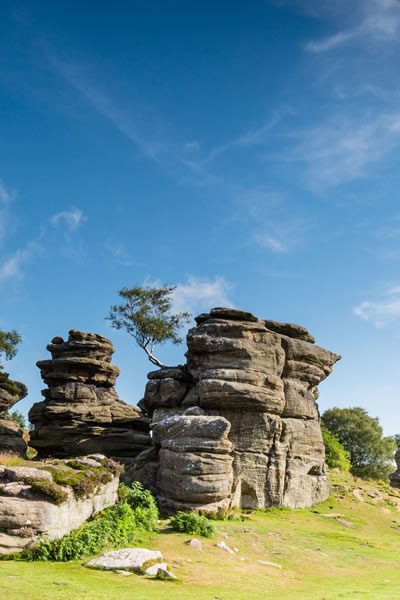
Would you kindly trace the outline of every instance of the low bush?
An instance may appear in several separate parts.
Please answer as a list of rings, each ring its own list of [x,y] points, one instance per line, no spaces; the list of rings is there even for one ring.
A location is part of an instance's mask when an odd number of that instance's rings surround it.
[[[149,490],[145,489],[140,482],[133,482],[130,487],[124,484],[119,485],[119,496],[120,500],[126,502],[133,509],[137,526],[149,531],[153,531],[157,530],[157,524],[159,517],[159,511],[155,499]]]
[[[336,436],[326,429],[322,429],[322,433],[325,450],[325,460],[329,468],[337,468],[344,472],[350,472],[351,464],[349,454],[345,449]]]
[[[86,522],[79,528],[73,531],[68,535],[56,540],[43,540],[35,547],[25,550],[21,555],[22,559],[30,561],[57,561],[61,562],[85,559],[97,554],[107,548],[116,548],[130,545],[137,536],[138,532],[144,530],[155,531],[158,512],[153,496],[139,484],[135,483],[130,487],[121,484],[120,498],[117,504],[104,510],[91,520]]]
[[[200,515],[196,513],[186,513],[182,511],[178,511],[175,516],[170,519],[170,523],[173,529],[179,532],[198,535],[209,538],[214,536],[216,530],[214,524],[209,521],[204,515]]]

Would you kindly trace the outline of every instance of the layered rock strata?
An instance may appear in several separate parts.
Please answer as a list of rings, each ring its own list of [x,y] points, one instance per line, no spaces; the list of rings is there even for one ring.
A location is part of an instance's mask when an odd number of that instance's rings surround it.
[[[400,448],[399,446],[395,455],[395,461],[397,466],[397,470],[392,474],[390,476],[390,482],[392,487],[396,488],[400,488]]]
[[[142,470],[143,480],[154,489],[160,500],[171,508],[216,509],[222,506],[239,506],[245,508],[259,508],[271,506],[307,507],[328,497],[329,489],[325,469],[325,456],[316,401],[318,397],[317,385],[331,373],[332,367],[340,356],[315,345],[314,339],[306,329],[298,325],[262,320],[249,313],[229,308],[216,308],[196,318],[197,326],[188,332],[187,364],[176,368],[164,368],[151,373],[141,405],[152,418],[154,442],[159,457],[148,462]],[[189,414],[200,409],[201,415]]]
[[[10,452],[20,454],[26,453],[26,443],[23,439],[23,431],[16,422],[8,417],[8,411],[19,401],[27,395],[27,389],[25,385],[19,382],[10,379],[8,374],[0,370],[0,452]]]
[[[120,400],[114,388],[120,370],[110,362],[114,349],[110,340],[97,334],[71,330],[67,342],[60,337],[55,337],[47,347],[53,358],[36,363],[48,388],[42,391],[44,401],[34,404],[29,414],[29,419],[34,426],[30,443],[38,452],[40,456],[66,457],[97,452],[124,460],[133,458],[151,443],[149,432],[149,420],[130,405]]]
[[[119,475],[114,466],[103,455],[94,455],[90,457],[82,457],[81,461],[75,460],[73,469],[69,468],[67,463],[48,463],[42,468],[27,466],[6,467],[0,465],[0,554],[19,552],[35,544],[41,535],[50,540],[62,537],[108,506],[112,506],[116,502],[119,482]],[[61,485],[55,483],[52,473],[56,471],[59,478],[71,469],[75,488],[67,484]],[[89,488],[88,481],[92,481],[97,472],[100,480]],[[79,487],[79,476],[83,484]],[[86,489],[91,491],[82,493]]]

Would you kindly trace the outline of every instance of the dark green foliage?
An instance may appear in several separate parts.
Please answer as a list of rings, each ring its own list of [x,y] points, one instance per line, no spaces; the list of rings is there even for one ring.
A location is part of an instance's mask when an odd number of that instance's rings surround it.
[[[22,339],[19,333],[15,330],[11,330],[10,332],[6,332],[0,329],[0,371],[3,367],[1,361],[2,355],[8,360],[12,359],[16,355],[17,351],[17,346],[21,343]]]
[[[125,485],[121,486],[119,502],[114,506],[106,509],[100,513],[93,519],[85,523],[80,527],[61,539],[51,541],[47,540],[42,540],[39,545],[22,553],[21,558],[30,561],[65,561],[85,559],[97,554],[107,548],[115,548],[129,546],[137,537],[139,531],[148,530],[155,531],[158,513],[153,496],[139,484],[133,484],[132,489]]]
[[[140,482],[133,482],[130,487],[124,484],[121,484],[119,490],[119,499],[129,504],[134,511],[135,515],[136,523],[144,529],[150,531],[156,531],[159,517],[159,512],[154,498],[150,491],[145,489]]]
[[[6,417],[14,421],[18,424],[21,429],[23,429],[26,427],[26,423],[25,418],[19,411],[15,410],[14,411],[6,413]]]
[[[63,538],[51,541],[47,540],[42,541],[38,546],[30,550],[22,552],[22,559],[37,561],[45,561],[50,560],[62,562],[87,558],[99,553],[106,547],[121,547],[130,544],[134,539],[137,527],[131,507],[125,503],[120,503],[110,508],[106,509],[92,520],[85,523],[79,528]]]
[[[395,437],[384,437],[382,428],[378,419],[370,416],[365,409],[358,407],[353,408],[333,408],[325,411],[321,419],[324,427],[336,436],[349,455],[351,464],[351,473],[357,476],[381,480],[386,480],[393,469],[393,457],[396,447]]]
[[[182,341],[178,335],[178,331],[182,324],[189,320],[190,314],[186,312],[171,314],[172,302],[172,294],[176,288],[165,285],[160,287],[135,287],[131,289],[123,288],[118,293],[123,300],[122,304],[112,306],[108,318],[114,328],[126,330],[134,339],[137,343],[146,353],[150,361],[157,366],[163,366],[157,358],[152,354],[156,345],[160,345],[168,341],[178,344]]]
[[[182,511],[178,511],[175,516],[170,519],[171,527],[177,531],[189,534],[194,534],[209,538],[213,537],[216,530],[214,524],[209,521],[205,516],[194,513],[186,513]]]
[[[322,435],[325,448],[325,460],[329,468],[337,468],[344,472],[350,471],[351,465],[349,455],[336,436],[326,429],[322,429]]]
[[[52,481],[46,480],[40,480],[30,479],[26,481],[31,487],[33,492],[41,496],[46,500],[54,504],[59,505],[66,501],[68,497],[67,493],[61,486],[56,483]]]

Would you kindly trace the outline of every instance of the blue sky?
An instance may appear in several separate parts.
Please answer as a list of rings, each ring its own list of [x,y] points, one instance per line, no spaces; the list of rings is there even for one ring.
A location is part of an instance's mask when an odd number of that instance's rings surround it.
[[[24,411],[41,398],[42,381],[34,362],[47,356],[45,345],[54,337],[75,328],[107,334],[116,345],[115,361],[121,369],[118,391],[123,399],[134,404],[141,398],[150,364],[126,335],[111,329],[104,318],[121,287],[158,281],[178,285],[174,306],[197,313],[216,305],[229,304],[255,312],[260,317],[301,323],[312,331],[318,343],[343,355],[332,376],[321,385],[320,408],[361,405],[380,419],[388,435],[400,431],[399,398],[400,352],[400,172],[398,167],[400,144],[400,4],[397,0],[267,1],[222,0],[218,2],[171,0],[21,2],[2,0],[0,10],[0,329],[18,328],[24,339],[17,357],[6,365],[12,376],[26,382],[31,393],[17,407]],[[184,348],[162,347],[158,355],[169,365],[183,360]]]

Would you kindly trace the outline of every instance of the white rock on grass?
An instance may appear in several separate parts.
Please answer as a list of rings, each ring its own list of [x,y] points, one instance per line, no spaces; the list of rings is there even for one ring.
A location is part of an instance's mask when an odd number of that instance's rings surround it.
[[[175,575],[166,569],[159,568],[157,572],[156,578],[158,579],[165,580],[173,580],[177,579]]]
[[[198,551],[201,551],[203,548],[202,542],[194,537],[186,542],[185,543],[192,548]]]
[[[145,569],[144,574],[152,576],[157,576],[159,568],[166,571],[167,569],[167,563],[163,563],[159,562]]]
[[[272,567],[280,569],[282,569],[282,567],[280,564],[264,560],[257,560],[257,562],[263,565]]]
[[[234,549],[229,547],[224,541],[220,541],[215,545],[219,548],[229,553],[230,554],[234,554],[239,551],[238,550],[237,548]]]
[[[160,551],[155,551],[144,548],[124,548],[126,549],[117,550],[106,553],[97,558],[93,559],[86,564],[86,567],[107,570],[123,570],[132,571],[141,574],[149,567],[158,562],[162,559],[162,555]]]

